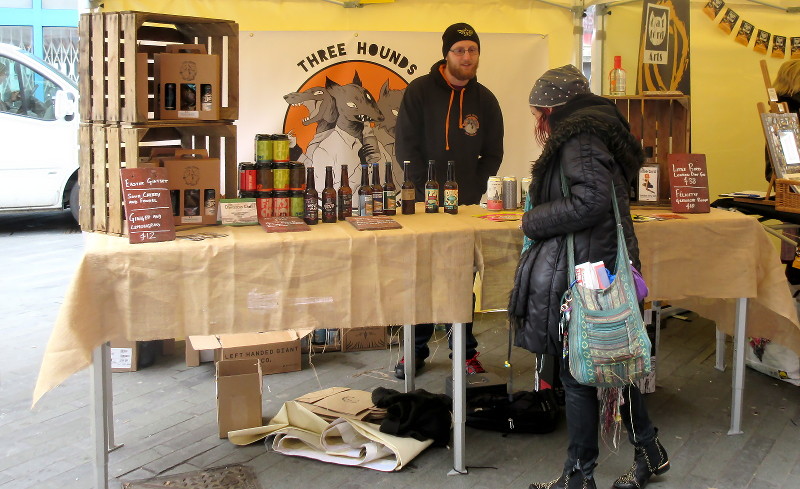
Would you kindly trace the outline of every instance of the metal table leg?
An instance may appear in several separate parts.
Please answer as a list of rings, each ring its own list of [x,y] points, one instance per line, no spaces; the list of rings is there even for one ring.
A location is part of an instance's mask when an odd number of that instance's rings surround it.
[[[727,435],[742,434],[741,427],[742,406],[743,402],[745,357],[747,298],[736,298],[736,305],[734,331],[734,338],[732,388],[731,419],[731,425]]]
[[[464,323],[453,323],[452,330],[453,399],[454,426],[453,445],[453,468],[447,475],[466,474],[465,459],[465,419],[466,397],[466,372],[465,368],[466,356],[466,336]]]
[[[108,473],[109,424],[111,414],[108,408],[110,404],[110,392],[106,390],[106,385],[110,383],[110,346],[107,342],[93,349],[91,373],[91,391],[92,401],[91,405],[92,427],[92,433],[94,441],[95,474],[95,481],[94,488],[99,489],[107,489]]]
[[[415,388],[415,347],[415,329],[414,325],[403,325],[403,335],[404,343],[403,348],[404,352],[405,390],[406,393],[413,391]]]
[[[726,335],[721,331],[718,328],[715,330],[716,334],[716,359],[715,368],[721,371],[725,371],[725,351],[726,347],[725,345]]]

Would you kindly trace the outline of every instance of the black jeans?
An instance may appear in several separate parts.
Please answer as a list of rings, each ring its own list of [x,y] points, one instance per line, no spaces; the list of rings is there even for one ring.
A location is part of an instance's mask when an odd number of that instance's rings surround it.
[[[430,354],[428,343],[434,332],[434,324],[430,323],[420,324],[415,326],[415,355],[417,359],[426,359]],[[478,343],[472,332],[473,326],[473,322],[465,323],[466,339],[466,358],[469,359],[475,356]],[[452,324],[446,324],[448,335],[448,346],[452,353],[452,337],[451,333]]]
[[[560,376],[565,392],[565,406],[569,440],[568,455],[565,465],[566,470],[578,465],[586,477],[592,475],[599,453],[598,439],[599,433],[599,402],[597,398],[597,388],[579,384],[570,373],[567,359],[562,358],[560,362]],[[624,404],[620,408],[623,423],[627,430],[629,440],[632,444],[640,446],[653,442],[657,432],[650,419],[645,406],[644,397],[635,385],[623,388]]]

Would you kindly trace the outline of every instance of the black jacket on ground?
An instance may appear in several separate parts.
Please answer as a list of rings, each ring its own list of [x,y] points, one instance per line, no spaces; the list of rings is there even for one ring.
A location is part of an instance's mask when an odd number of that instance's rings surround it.
[[[533,207],[523,215],[522,230],[534,243],[521,257],[509,306],[509,314],[517,329],[515,344],[534,353],[561,354],[562,349],[559,325],[561,299],[568,286],[566,235],[574,232],[575,263],[603,261],[611,272],[616,270],[617,235],[611,195],[612,182],[615,189],[630,258],[639,269],[639,251],[630,216],[629,194],[631,185],[644,161],[641,145],[631,134],[627,123],[611,101],[591,94],[577,96],[563,106],[557,107],[550,117],[552,132],[544,147],[542,154],[532,167],[532,183],[530,189]],[[570,184],[571,196],[567,199],[561,193],[560,167]]]
[[[453,90],[440,72],[440,67],[446,62],[442,60],[432,66],[430,73],[413,80],[406,89],[399,111],[396,127],[396,157],[399,162],[410,161],[409,170],[411,180],[415,183],[417,200],[424,201],[423,191],[427,176],[427,161],[433,159],[436,163],[436,176],[439,183],[441,202],[448,160],[455,161],[456,180],[459,185],[459,203],[463,205],[478,204],[486,189],[488,177],[496,174],[503,158],[503,121],[499,104],[495,96],[474,77],[463,89],[463,103],[461,103],[461,90]]]

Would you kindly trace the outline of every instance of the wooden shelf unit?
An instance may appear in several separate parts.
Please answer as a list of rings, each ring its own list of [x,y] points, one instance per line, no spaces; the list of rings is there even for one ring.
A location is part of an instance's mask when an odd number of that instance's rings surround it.
[[[220,55],[222,89],[220,120],[231,121],[238,119],[239,96],[239,65],[238,24],[233,21],[131,11],[81,14],[79,27],[80,45],[79,72],[80,110],[82,122],[125,123],[134,124],[152,121],[155,91],[153,79],[154,54],[165,52],[167,44],[204,44],[208,53]],[[146,83],[146,92],[142,87]]]
[[[669,205],[670,197],[669,172],[667,156],[672,153],[691,153],[690,134],[690,96],[640,96],[610,96],[606,97],[615,102],[620,111],[630,123],[632,133],[641,141],[644,148],[653,146],[653,157],[659,167],[659,202],[631,202],[637,205],[647,206],[651,205],[662,206]]]

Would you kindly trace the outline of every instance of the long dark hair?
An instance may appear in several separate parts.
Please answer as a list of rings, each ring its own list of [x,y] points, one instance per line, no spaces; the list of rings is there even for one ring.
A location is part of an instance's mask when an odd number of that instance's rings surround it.
[[[534,107],[542,114],[537,120],[536,127],[534,133],[536,141],[542,146],[543,146],[551,134],[550,117],[554,107]]]

